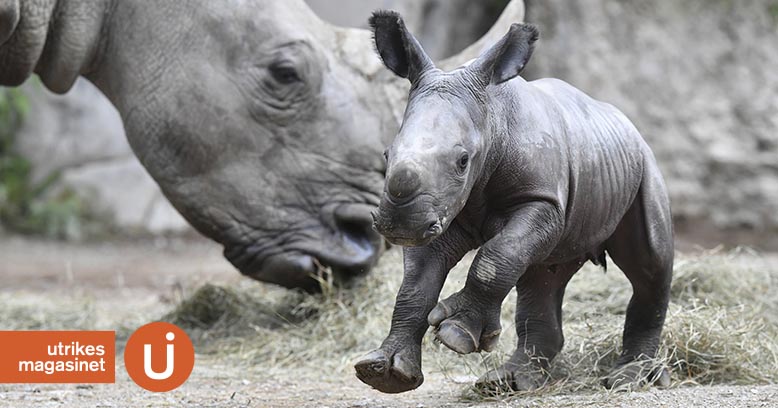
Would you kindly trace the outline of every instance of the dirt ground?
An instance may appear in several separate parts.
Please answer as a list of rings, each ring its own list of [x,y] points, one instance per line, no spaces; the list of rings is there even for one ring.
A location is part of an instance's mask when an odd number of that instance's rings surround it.
[[[292,369],[276,370],[272,362],[242,363],[238,354],[229,357],[212,351],[197,354],[195,369],[186,384],[169,393],[150,393],[135,385],[126,374],[118,351],[116,383],[106,385],[0,384],[0,406],[96,406],[101,407],[130,406],[297,407],[436,407],[503,406],[553,407],[606,406],[633,407],[655,406],[666,407],[778,407],[778,385],[742,385],[691,386],[626,393],[601,391],[562,395],[515,397],[509,400],[471,400],[465,392],[476,377],[470,375],[454,376],[434,369],[425,369],[426,382],[417,390],[399,395],[381,394],[360,383],[348,369],[351,363],[345,359],[338,366],[346,369],[333,370],[314,361]],[[135,241],[83,244],[69,244],[0,237],[0,309],[0,329],[115,329],[120,339],[139,326],[162,316],[191,294],[192,289],[207,283],[264,287],[242,277],[221,256],[220,248],[205,240],[171,240]],[[13,313],[24,318],[8,318]],[[379,339],[385,333],[375,333]]]

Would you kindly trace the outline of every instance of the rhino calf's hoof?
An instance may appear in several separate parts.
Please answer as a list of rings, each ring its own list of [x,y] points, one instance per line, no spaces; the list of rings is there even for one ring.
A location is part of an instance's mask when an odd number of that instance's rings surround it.
[[[422,384],[424,379],[420,364],[420,350],[414,350],[414,346],[394,352],[389,352],[381,348],[373,351],[364,356],[355,365],[356,376],[363,382],[379,391],[386,393],[399,393],[409,391],[417,388]]]
[[[657,367],[651,360],[645,361],[635,361],[614,367],[603,381],[603,385],[609,389],[630,391],[652,385],[662,387],[668,387],[671,383],[669,370],[663,366]]]
[[[460,354],[467,354],[479,351],[491,351],[496,347],[501,331],[499,320],[499,309],[496,314],[482,312],[460,292],[440,302],[428,315],[428,323],[435,328],[436,339],[452,350]]]
[[[446,322],[441,323],[436,332],[436,339],[445,345],[450,349],[460,354],[468,354],[474,352],[478,349],[478,343],[471,332],[454,322],[444,321]]]
[[[510,392],[532,391],[543,387],[547,383],[549,378],[545,370],[532,363],[518,364],[507,362],[498,368],[490,371],[485,374],[476,381],[475,386],[478,391],[487,394],[496,394]]]

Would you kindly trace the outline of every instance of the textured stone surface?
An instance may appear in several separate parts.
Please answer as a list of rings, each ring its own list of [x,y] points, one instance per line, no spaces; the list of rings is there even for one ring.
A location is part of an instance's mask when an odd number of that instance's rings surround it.
[[[595,97],[617,105],[634,121],[655,152],[667,181],[673,203],[673,212],[678,224],[718,229],[745,228],[767,233],[778,229],[778,68],[778,1],[748,1],[664,0],[652,2],[640,0],[532,0],[527,2],[527,20],[539,24],[542,34],[526,76],[530,78],[554,76],[564,79]]]
[[[749,2],[691,0],[646,2],[641,0],[530,0],[527,19],[541,25],[542,39],[525,74],[528,78],[554,76],[562,78],[594,96],[618,106],[633,119],[655,151],[671,192],[676,222],[705,231],[747,228],[768,236],[778,229],[778,45],[778,0]],[[98,207],[115,214],[121,226],[151,230],[188,229],[132,155],[125,140],[118,115],[97,90],[82,79],[68,95],[60,97],[35,88],[30,118],[21,138],[20,149],[35,163],[38,176],[62,168],[65,181],[94,199]],[[363,27],[370,12],[377,8],[395,8],[403,13],[430,53],[438,58],[458,50],[478,36],[492,21],[470,8],[478,2],[430,0],[347,0],[335,8],[326,0],[307,0],[321,16],[339,24]]]

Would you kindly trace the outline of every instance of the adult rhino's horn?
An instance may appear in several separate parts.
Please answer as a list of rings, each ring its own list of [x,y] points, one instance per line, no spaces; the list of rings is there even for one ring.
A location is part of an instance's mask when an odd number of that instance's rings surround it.
[[[525,11],[524,0],[512,0],[505,8],[498,19],[488,31],[478,40],[459,53],[441,62],[438,66],[446,70],[450,70],[462,66],[476,58],[500,40],[510,29],[512,24],[524,21]]]

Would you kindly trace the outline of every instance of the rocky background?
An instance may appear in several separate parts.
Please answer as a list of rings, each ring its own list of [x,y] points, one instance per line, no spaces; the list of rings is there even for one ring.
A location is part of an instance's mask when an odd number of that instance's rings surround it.
[[[648,2],[639,0],[527,0],[527,20],[538,24],[542,32],[542,39],[525,74],[527,78],[555,76],[566,80],[593,96],[617,105],[633,120],[655,152],[665,176],[671,195],[675,220],[679,231],[702,241],[744,242],[751,245],[777,247],[778,219],[778,0],[735,1],[731,0],[665,0]]]
[[[778,164],[778,0],[735,1],[731,0],[662,0],[651,2],[639,0],[527,0],[527,20],[539,25],[543,36],[524,75],[528,79],[550,76],[562,78],[595,97],[618,106],[635,122],[657,155],[670,188],[676,225],[682,234],[696,242],[742,242],[760,247],[778,247]],[[123,231],[184,232],[190,229],[169,205],[129,150],[117,112],[89,83],[81,80],[67,96],[54,96],[35,83],[23,88],[30,98],[29,116],[14,147],[32,163],[33,177],[40,179],[53,172],[60,172],[59,183],[83,196],[90,206]],[[369,12],[379,7],[400,10],[429,53],[439,59],[457,52],[487,31],[506,1],[430,0],[343,0],[334,8],[329,0],[307,0],[317,13],[334,24],[363,27]]]
[[[126,140],[121,119],[117,111],[95,86],[81,77],[67,95],[56,95],[47,90],[37,81],[31,80],[23,86],[23,92],[28,96],[29,108],[26,119],[15,140],[15,147],[21,155],[31,162],[33,184],[54,174],[58,174],[58,185],[51,194],[65,188],[73,190],[88,207],[89,211],[99,214],[101,222],[113,224],[118,230],[130,233],[147,233],[184,232],[191,228],[164,197],[158,187],[133,154]]]

